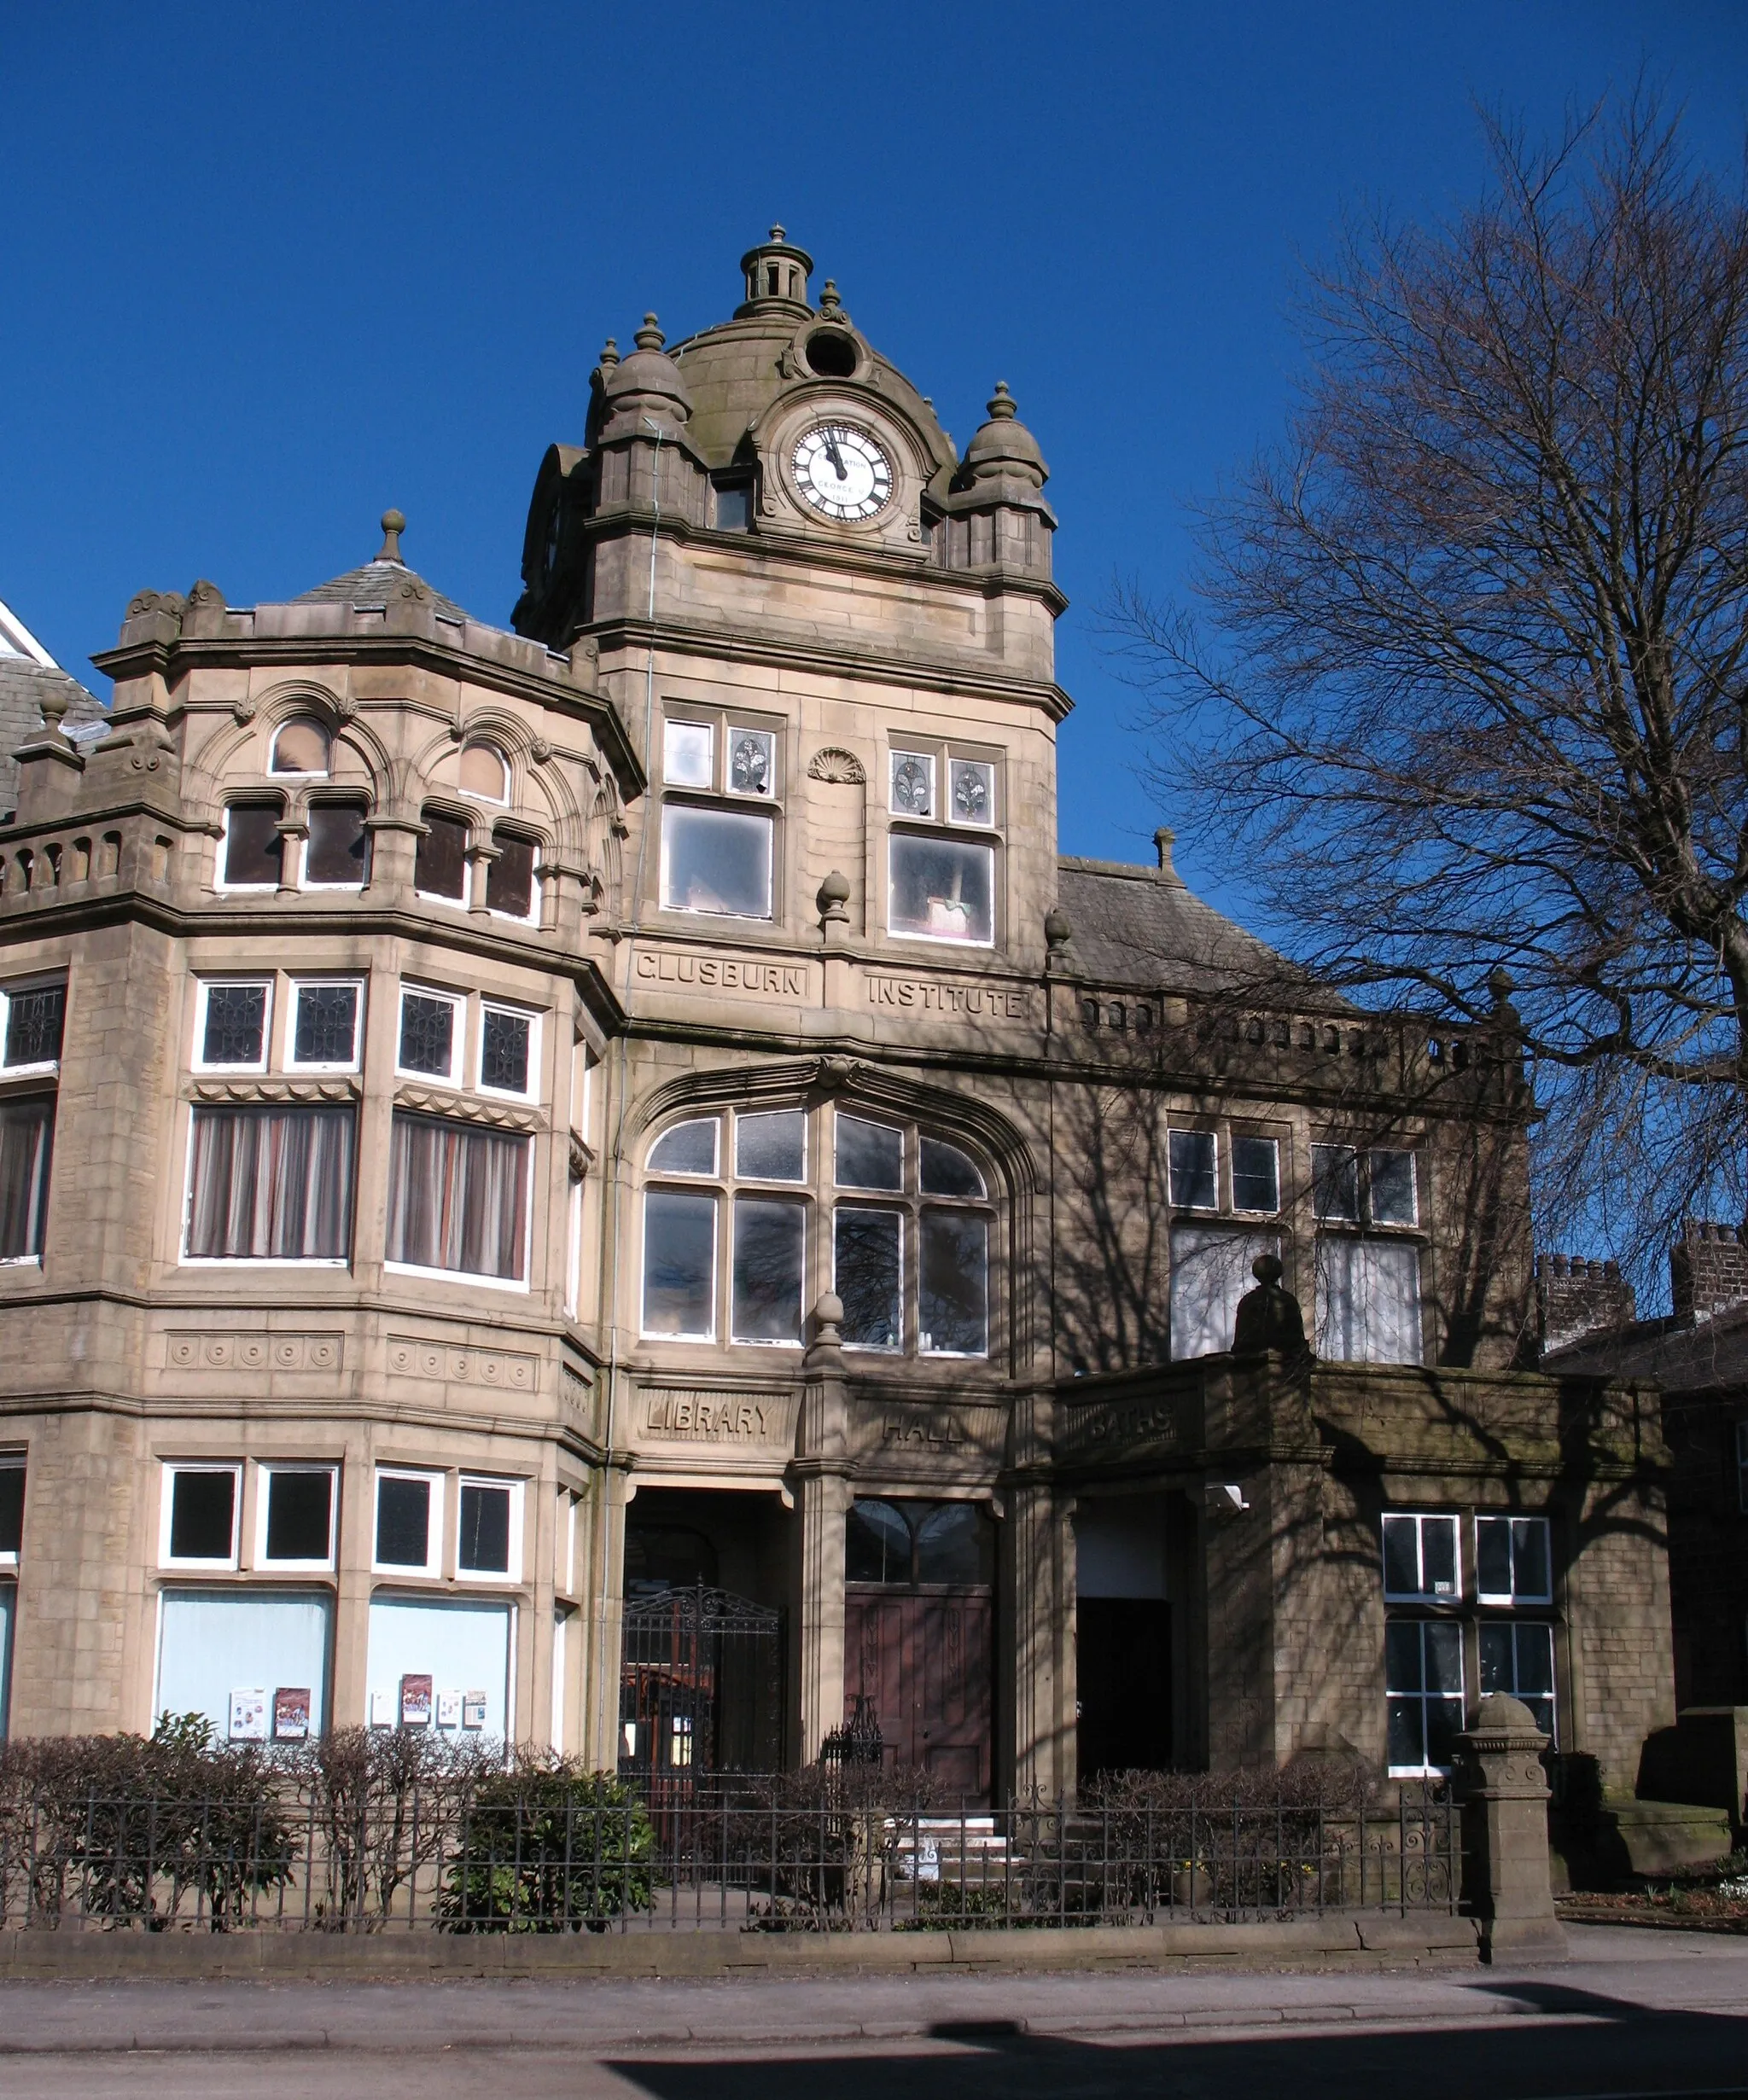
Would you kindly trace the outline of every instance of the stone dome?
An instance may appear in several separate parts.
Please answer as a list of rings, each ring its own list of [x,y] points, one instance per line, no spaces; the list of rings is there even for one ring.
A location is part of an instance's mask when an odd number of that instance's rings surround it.
[[[1017,406],[1005,381],[999,381],[987,408],[988,420],[974,435],[965,452],[965,468],[977,479],[1015,474],[1040,487],[1049,474],[1035,438],[1017,417]]]
[[[665,339],[654,312],[645,314],[643,326],[636,332],[634,352],[621,360],[610,344],[603,352],[599,369],[603,408],[609,424],[646,414],[669,423],[687,423],[693,411],[685,381],[673,359],[664,352]]]

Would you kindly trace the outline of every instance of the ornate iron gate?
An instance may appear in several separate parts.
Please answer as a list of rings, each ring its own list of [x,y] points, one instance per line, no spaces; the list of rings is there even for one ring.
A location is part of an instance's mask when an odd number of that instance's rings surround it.
[[[624,1607],[621,1661],[620,1771],[663,1786],[702,1771],[777,1771],[783,1764],[784,1655],[783,1613],[725,1591],[699,1585],[628,1597]]]

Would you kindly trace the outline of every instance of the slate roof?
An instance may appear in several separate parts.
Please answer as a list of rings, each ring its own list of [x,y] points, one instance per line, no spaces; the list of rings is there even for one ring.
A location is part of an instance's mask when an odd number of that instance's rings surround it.
[[[422,589],[440,616],[458,621],[469,618],[464,608],[444,595],[401,561],[379,557],[300,595],[290,602],[300,603],[323,602],[349,603],[356,607],[382,607],[408,582]]]
[[[44,729],[42,701],[45,695],[59,692],[68,701],[62,727],[68,731],[79,724],[107,721],[107,709],[97,697],[52,661],[8,608],[0,604],[0,815],[13,811],[17,805],[17,769],[15,753]]]
[[[1058,903],[1070,922],[1072,953],[1082,974],[1120,984],[1194,992],[1227,991],[1252,980],[1300,976],[1281,955],[1196,897],[1173,870],[1063,856],[1058,862]]]
[[[1698,1322],[1688,1315],[1646,1320],[1584,1335],[1562,1348],[1543,1352],[1542,1367],[1554,1371],[1657,1380],[1669,1394],[1678,1394],[1748,1382],[1748,1306],[1736,1306]]]

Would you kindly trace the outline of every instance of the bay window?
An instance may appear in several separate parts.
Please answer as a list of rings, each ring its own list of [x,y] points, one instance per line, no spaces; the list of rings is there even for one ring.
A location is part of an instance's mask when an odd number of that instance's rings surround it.
[[[0,1264],[38,1263],[43,1257],[50,1173],[55,1097],[52,1092],[0,1100]]]
[[[1424,1360],[1420,1245],[1399,1230],[1415,1228],[1419,1221],[1417,1155],[1411,1151],[1321,1143],[1312,1147],[1313,1208],[1320,1226],[1316,1242],[1316,1345],[1319,1354],[1336,1360],[1416,1364]]]
[[[416,847],[414,883],[417,894],[445,902],[464,904],[467,899],[467,852],[469,828],[466,820],[428,808],[421,813],[422,829]]]

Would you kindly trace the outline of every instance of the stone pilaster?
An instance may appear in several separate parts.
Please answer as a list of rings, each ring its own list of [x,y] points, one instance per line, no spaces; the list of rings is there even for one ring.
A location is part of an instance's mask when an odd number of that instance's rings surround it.
[[[804,1360],[796,1457],[791,1469],[798,1504],[800,1547],[798,1636],[795,1655],[799,1701],[797,1762],[807,1765],[818,1758],[824,1737],[844,1720],[846,1517],[853,1494],[848,1434],[848,1396],[839,1329],[843,1307],[834,1294],[825,1293],[819,1300],[813,1316],[814,1337]]]

